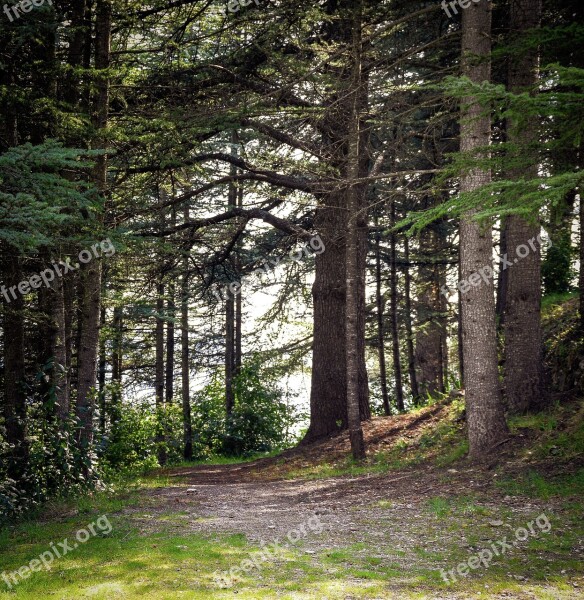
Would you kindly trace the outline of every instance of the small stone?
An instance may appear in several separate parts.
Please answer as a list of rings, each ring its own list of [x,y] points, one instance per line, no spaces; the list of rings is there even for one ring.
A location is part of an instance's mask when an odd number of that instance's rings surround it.
[[[494,527],[499,527],[503,525],[505,523],[501,520],[492,520],[494,521],[489,521],[489,525],[493,526]]]

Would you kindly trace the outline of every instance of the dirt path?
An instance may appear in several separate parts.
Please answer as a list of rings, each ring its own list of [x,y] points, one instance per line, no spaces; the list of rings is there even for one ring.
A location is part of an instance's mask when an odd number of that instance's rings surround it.
[[[183,533],[218,534],[243,534],[255,545],[278,543],[315,558],[350,548],[350,565],[359,560],[389,565],[405,573],[432,572],[456,567],[461,557],[465,559],[513,532],[544,513],[563,526],[572,527],[561,502],[528,500],[524,498],[506,496],[494,487],[495,473],[489,470],[420,468],[381,476],[342,477],[309,481],[261,479],[267,462],[175,469],[169,473],[178,483],[169,487],[149,491],[139,506],[126,509],[126,514],[141,530],[149,533],[168,526],[169,515],[173,516],[172,525]],[[508,576],[528,583],[532,575],[535,581],[571,568],[563,562],[564,557],[552,551],[541,563],[542,553],[538,553],[536,566],[529,565],[527,546],[513,549],[514,565]],[[584,581],[574,573],[569,579],[574,592],[567,591],[561,598],[583,598],[578,592],[584,588]],[[509,592],[504,595],[490,594],[495,598],[544,598],[527,591],[519,595]],[[453,593],[425,596],[429,598],[458,598],[475,596]],[[580,539],[580,547],[572,549],[583,558],[584,548]]]

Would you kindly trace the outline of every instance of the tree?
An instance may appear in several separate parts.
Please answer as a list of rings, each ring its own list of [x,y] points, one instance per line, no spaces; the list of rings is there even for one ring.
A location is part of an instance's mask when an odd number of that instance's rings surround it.
[[[354,460],[363,460],[366,455],[360,412],[359,393],[358,321],[359,301],[359,271],[358,258],[360,253],[358,232],[360,203],[358,197],[360,190],[357,184],[360,173],[361,114],[362,58],[362,1],[359,0],[354,8],[352,53],[353,69],[347,96],[351,98],[352,109],[350,115],[348,150],[348,211],[346,236],[347,242],[346,267],[346,345],[347,419],[352,453]]]
[[[531,222],[521,215],[511,215],[506,218],[502,242],[512,261],[522,247],[521,257],[527,247],[527,255],[516,261],[514,266],[506,270],[505,297],[503,316],[505,343],[505,395],[510,412],[514,414],[526,412],[529,408],[541,407],[544,401],[543,362],[543,343],[541,329],[541,250],[538,244],[532,244],[541,231],[537,215]],[[516,94],[529,93],[537,83],[538,49],[531,48],[523,51],[521,56],[512,55],[509,60],[508,85],[510,91]],[[511,0],[510,30],[514,40],[525,43],[527,35],[540,25],[541,15],[541,0]],[[523,123],[521,129],[511,122],[508,128],[508,141],[528,150],[538,139],[538,120],[532,117],[528,123]],[[528,168],[527,177],[536,178],[538,166],[535,157],[532,166]],[[525,168],[509,174],[510,177],[522,178],[526,176]]]
[[[468,284],[461,292],[461,314],[464,367],[464,380],[469,443],[469,456],[475,460],[486,460],[489,452],[505,439],[507,432],[499,384],[494,295],[492,279],[477,286]],[[490,77],[491,33],[491,2],[481,2],[464,9],[462,19],[462,72],[474,83],[488,82]],[[464,215],[460,224],[460,246],[461,280],[466,282],[481,269],[492,265],[492,232],[489,225],[477,222],[472,209]],[[490,117],[475,97],[464,98],[461,113],[461,152],[474,153],[489,146],[491,128]],[[471,192],[489,183],[490,173],[474,166],[461,176],[460,193]]]

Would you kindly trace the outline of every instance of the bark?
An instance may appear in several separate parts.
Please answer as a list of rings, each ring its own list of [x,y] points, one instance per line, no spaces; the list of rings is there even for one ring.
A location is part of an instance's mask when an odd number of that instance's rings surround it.
[[[409,249],[409,240],[407,236],[404,236],[404,249],[405,275],[404,279],[405,291],[405,320],[407,340],[408,369],[412,399],[415,406],[418,402],[420,394],[417,375],[415,367],[415,361],[414,340],[412,322],[411,287],[411,277],[409,265],[410,254]]]
[[[396,400],[396,406],[398,411],[403,411],[405,408],[404,401],[402,375],[399,338],[398,299],[398,287],[397,265],[396,234],[392,231],[390,239],[390,304],[391,324],[392,340],[393,360]],[[396,214],[394,198],[391,205],[391,222],[392,228],[395,223]]]
[[[167,329],[166,336],[167,340],[166,345],[166,362],[165,385],[165,399],[167,404],[171,404],[173,400],[174,388],[174,364],[175,342],[175,327],[174,320],[176,316],[175,293],[175,286],[173,282],[169,283],[167,306]]]
[[[62,278],[58,277],[53,282],[54,297],[53,304],[53,313],[52,317],[55,324],[56,333],[53,357],[54,357],[52,378],[55,385],[55,391],[57,406],[57,415],[59,424],[62,429],[69,416],[70,404],[70,396],[68,366],[67,347],[66,343],[67,337],[67,333],[65,309],[65,290]]]
[[[580,325],[583,332],[584,330],[584,200],[582,197],[582,190],[580,190],[580,206],[579,210],[580,228],[579,259],[580,257],[579,282],[579,292],[580,296],[579,303]]]
[[[382,403],[385,415],[389,416],[391,412],[389,401],[386,366],[384,326],[383,309],[384,305],[382,291],[380,245],[380,235],[376,234],[375,252],[376,270],[376,307],[378,346],[380,381],[382,396]]]
[[[464,360],[465,394],[470,458],[478,461],[485,460],[489,452],[506,438],[507,432],[499,386],[494,293],[493,282],[489,280],[477,286],[469,286],[461,292],[463,356]],[[491,30],[491,2],[479,2],[464,10],[462,17],[462,72],[474,82],[479,83],[490,80]],[[460,259],[462,280],[467,281],[470,276],[485,266],[492,266],[492,231],[490,226],[477,223],[471,211],[462,216],[460,227]],[[474,97],[464,98],[461,114],[461,151],[471,152],[490,143],[490,119]],[[475,168],[461,177],[461,193],[476,190],[490,181],[490,173]]]
[[[462,314],[462,295],[458,293],[457,305],[458,309],[457,320],[457,344],[459,371],[461,385],[464,386],[465,377],[464,362],[464,352],[463,348],[464,344],[463,339]],[[462,281],[462,275],[460,255],[460,246],[459,249],[458,281]]]
[[[155,337],[155,401],[159,419],[161,419],[164,406],[164,383],[165,381],[164,358],[164,284],[160,278],[157,287]],[[156,437],[158,461],[161,466],[166,464],[167,458],[166,451],[164,446],[165,440],[162,424],[159,421],[157,435]]]
[[[235,300],[235,347],[234,370],[236,375],[241,371],[242,361],[242,289],[240,288]],[[241,243],[238,243],[235,258],[235,263],[236,271],[240,276],[241,272],[241,263],[239,251]],[[243,186],[241,183],[237,192],[237,205],[239,208],[243,208]]]
[[[79,328],[78,363],[78,386],[76,406],[76,415],[79,421],[78,442],[81,449],[84,453],[90,453],[93,442],[94,392],[97,373],[97,358],[99,338],[99,329],[101,280],[101,266],[99,260],[94,260],[81,271],[81,298]]]
[[[503,328],[506,313],[507,287],[507,282],[508,270],[499,269],[496,294],[496,312],[499,328]],[[504,216],[501,220],[500,247],[500,255],[503,256],[508,252],[507,247],[507,235],[506,231],[508,219]]]
[[[235,308],[236,305],[235,298],[231,292],[227,289],[226,294],[225,319],[226,334],[225,347],[225,410],[228,417],[232,414],[235,404],[235,399],[233,381],[235,374],[236,337]],[[228,192],[228,211],[237,206],[237,188],[233,182],[230,182]],[[232,136],[232,143],[231,152],[232,156],[237,157],[237,136],[235,131]],[[236,167],[232,164],[231,169],[231,175],[236,175],[237,171]]]
[[[186,460],[192,460],[193,456],[193,445],[192,422],[190,398],[189,343],[189,298],[188,255],[185,253],[183,260],[183,272],[181,284],[181,369],[183,430],[183,455]],[[184,212],[184,218],[185,222],[189,222],[189,208],[185,205]]]
[[[444,391],[444,360],[443,351],[445,332],[442,297],[440,287],[442,267],[435,260],[442,250],[438,232],[434,226],[424,228],[420,235],[420,249],[423,259],[423,263],[419,269],[418,316],[419,328],[416,338],[416,362],[420,378],[420,393],[424,396],[433,396]]]
[[[541,255],[540,246],[536,239],[540,232],[539,222],[532,223],[517,215],[511,215],[506,218],[505,237],[505,246],[511,262],[516,263],[507,269],[505,292],[504,319],[505,349],[505,396],[511,414],[525,413],[529,408],[542,408],[545,401],[543,377],[543,345],[541,327]],[[531,50],[521,57],[512,57],[509,62],[508,84],[511,91],[515,93],[525,92],[537,82],[538,50]],[[540,26],[541,14],[541,0],[511,0],[511,33],[521,37],[526,31]],[[538,120],[531,120],[530,124],[517,132],[512,126],[508,128],[508,140],[526,148],[538,138]],[[537,164],[524,171],[510,173],[511,178],[537,177]]]
[[[162,408],[164,401],[164,383],[165,381],[164,358],[164,285],[160,280],[157,286],[156,311],[155,324],[155,395],[157,408]]]
[[[99,424],[100,434],[104,437],[106,428],[106,390],[105,392],[107,359],[106,354],[106,341],[104,336],[101,336],[99,344],[98,379],[99,416]],[[104,328],[106,323],[106,310],[104,306],[102,306],[100,312],[100,329]]]
[[[82,268],[81,274],[82,296],[79,330],[81,335],[78,350],[78,385],[76,409],[79,425],[78,443],[83,452],[90,452],[93,441],[93,414],[94,410],[93,389],[96,383],[97,359],[99,336],[99,322],[101,295],[101,260],[94,259]],[[111,34],[111,5],[108,0],[97,0],[96,8],[95,55],[95,66],[97,70],[104,71],[108,69],[110,64]],[[98,132],[103,133],[108,126],[109,98],[109,80],[106,74],[101,73],[96,80],[96,94],[93,110],[93,125]],[[96,157],[96,163],[93,174],[94,183],[101,194],[105,195],[107,190],[107,155]],[[106,140],[98,139],[95,146],[99,148],[106,148]],[[86,473],[90,466],[88,461],[86,465]]]
[[[3,412],[6,435],[6,440],[11,447],[7,471],[7,476],[18,482],[22,481],[26,473],[29,459],[29,444],[27,438],[27,418],[25,384],[24,323],[24,302],[22,296],[17,293],[17,298],[12,300],[4,309],[4,346],[4,401]],[[7,289],[18,285],[23,279],[20,258],[14,254],[16,250],[10,249],[6,252],[5,264],[3,265],[5,285]]]
[[[359,91],[361,83],[361,15],[362,5],[360,1],[355,9],[355,21],[353,27],[353,77],[351,93],[353,106],[349,131],[348,174],[348,212],[346,236],[347,243],[346,272],[346,364],[347,396],[347,417],[352,455],[355,460],[365,459],[366,453],[359,407],[359,369],[358,344],[359,276],[358,254],[359,256],[358,212],[361,207],[358,197],[360,190],[356,185],[360,174],[359,161],[361,134],[360,136],[360,112]]]
[[[117,406],[121,401],[122,368],[123,354],[123,308],[115,305],[113,315],[113,328],[112,351],[112,383],[116,383],[116,387],[112,393],[112,405]]]
[[[342,233],[347,231],[347,190],[335,188],[319,190],[316,194],[318,204],[314,224],[327,250],[315,257],[315,280],[312,288],[314,323],[312,354],[312,372],[310,406],[310,427],[304,439],[306,443],[347,429],[346,350],[346,240]],[[323,120],[323,146],[331,156],[327,165],[336,169],[341,178],[347,178],[347,164],[351,97],[345,94],[351,74],[350,70],[338,73],[338,83],[344,87],[339,94],[331,94]],[[357,342],[360,417],[362,421],[370,418],[369,394],[365,356],[365,286],[367,238],[366,184],[359,184],[358,200],[361,204],[357,221],[358,249],[357,297],[358,301]],[[360,177],[365,177],[369,170],[369,130],[362,124],[359,163]],[[341,43],[351,44],[351,22],[342,17],[334,22],[331,36]],[[361,81],[359,97],[361,115],[366,111],[368,95],[368,78],[364,72]],[[343,0],[334,10],[353,11],[353,1]]]
[[[226,319],[226,332],[225,355],[225,386],[226,392],[225,405],[226,415],[229,416],[232,414],[235,402],[233,383],[234,371],[234,361],[235,355],[234,351],[235,343],[235,298],[227,291],[228,296],[226,300],[226,307],[225,311]]]

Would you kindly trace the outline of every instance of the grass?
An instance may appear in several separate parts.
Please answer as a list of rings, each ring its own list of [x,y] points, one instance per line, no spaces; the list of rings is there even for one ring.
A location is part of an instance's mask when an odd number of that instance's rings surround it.
[[[579,566],[576,560],[569,558],[569,547],[558,545],[559,536],[538,541],[537,545],[527,545],[517,555],[478,571],[468,578],[448,586],[440,577],[439,567],[452,568],[470,556],[468,551],[447,541],[445,548],[423,547],[424,537],[404,554],[396,552],[389,546],[377,547],[361,543],[308,555],[295,548],[288,550],[282,558],[262,564],[260,568],[236,577],[231,583],[216,584],[215,573],[238,565],[256,549],[242,535],[220,536],[183,535],[175,536],[166,534],[142,535],[118,517],[112,520],[113,530],[109,536],[94,538],[53,564],[51,570],[36,572],[9,591],[0,591],[1,599],[78,598],[109,599],[113,597],[136,599],[140,598],[165,600],[183,597],[197,599],[238,597],[247,599],[282,598],[295,599],[340,598],[425,598],[430,590],[463,593],[465,598],[478,598],[487,586],[491,593],[502,591],[525,594],[528,590],[538,598],[571,599],[567,575],[561,575],[558,569],[575,573]],[[3,568],[10,572],[20,567],[48,548],[51,541],[73,536],[76,528],[86,525],[83,521],[68,521],[43,527],[31,526],[0,538],[0,552]],[[546,552],[556,555],[553,564],[541,558]],[[526,584],[515,580],[517,576],[530,578]]]
[[[166,512],[155,517],[156,531],[139,530],[125,508],[139,503],[146,514],[153,499],[147,492],[177,482],[163,470],[132,481],[128,487],[119,491],[105,490],[77,502],[51,506],[43,521],[28,521],[0,532],[0,574],[14,572],[51,548],[52,543],[75,539],[75,533],[106,513],[112,526],[111,532],[102,531],[52,564],[51,570],[40,569],[9,590],[0,577],[0,600],[60,598],[64,600],[84,598],[101,599],[220,599],[229,598],[260,599],[364,599],[387,598],[421,599],[455,593],[464,598],[480,598],[502,592],[545,599],[571,600],[578,597],[569,583],[583,566],[575,551],[582,536],[582,501],[575,497],[559,514],[551,514],[552,530],[547,534],[531,539],[504,558],[450,585],[443,581],[439,569],[450,569],[537,515],[537,512],[515,514],[506,509],[485,505],[475,496],[431,497],[407,511],[387,499],[375,505],[386,512],[388,519],[375,521],[375,539],[364,530],[361,541],[328,546],[324,532],[314,554],[307,553],[305,543],[288,548],[281,558],[266,561],[257,569],[238,575],[232,583],[218,584],[214,576],[237,565],[259,549],[241,534],[210,535],[184,532],[189,512]],[[505,527],[493,528],[488,523],[494,519],[505,521]],[[550,492],[561,494],[563,488],[558,484]],[[176,523],[184,524],[177,536]]]
[[[564,498],[574,497],[579,498],[584,497],[584,469],[579,469],[575,473],[558,475],[552,477],[540,473],[536,470],[530,470],[526,474],[513,477],[514,478],[504,478],[497,483],[498,487],[508,494],[515,496],[524,496],[546,500],[556,496]]]

